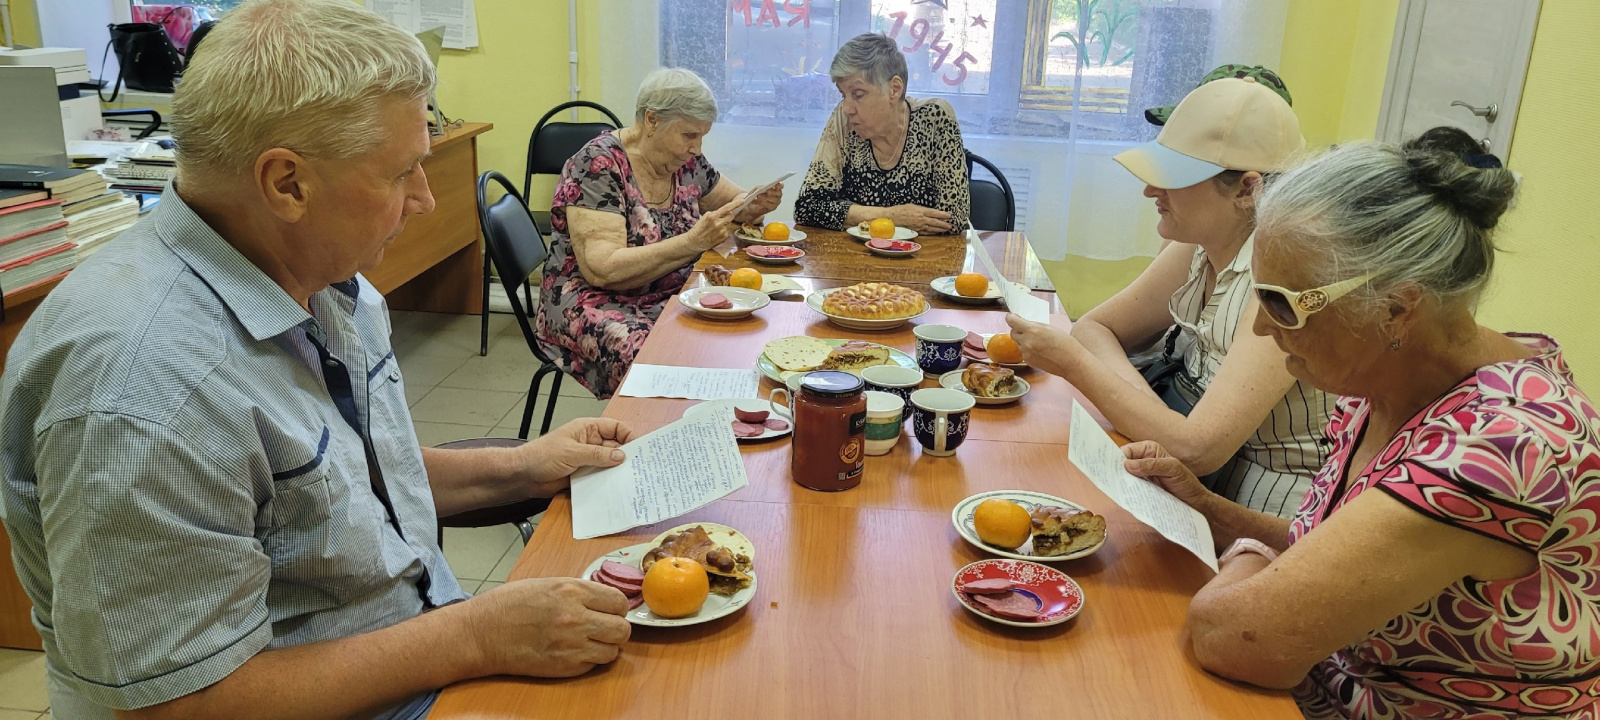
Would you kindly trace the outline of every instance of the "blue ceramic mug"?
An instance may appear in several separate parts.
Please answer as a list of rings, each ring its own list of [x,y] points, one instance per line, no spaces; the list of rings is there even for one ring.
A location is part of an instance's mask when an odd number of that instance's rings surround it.
[[[964,392],[942,388],[924,388],[912,393],[911,400],[913,407],[913,432],[922,448],[924,454],[936,456],[951,456],[963,442],[968,432],[971,411],[975,403],[972,396]]]
[[[917,326],[914,331],[916,338],[916,356],[919,366],[925,374],[931,377],[936,377],[959,368],[962,356],[961,348],[966,336],[967,332],[954,326],[934,324]]]

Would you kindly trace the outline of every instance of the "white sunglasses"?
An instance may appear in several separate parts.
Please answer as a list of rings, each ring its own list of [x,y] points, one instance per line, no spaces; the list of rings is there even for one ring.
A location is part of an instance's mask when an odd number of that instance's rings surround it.
[[[1328,305],[1356,289],[1372,278],[1371,273],[1336,283],[1303,291],[1294,291],[1278,286],[1260,283],[1253,284],[1262,309],[1273,323],[1285,329],[1299,329],[1304,326],[1309,316],[1325,309]]]

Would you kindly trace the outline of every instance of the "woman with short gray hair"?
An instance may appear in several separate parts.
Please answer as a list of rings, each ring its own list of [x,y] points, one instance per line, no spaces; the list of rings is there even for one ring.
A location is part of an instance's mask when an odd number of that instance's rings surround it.
[[[668,299],[683,286],[701,253],[728,240],[736,223],[754,223],[781,202],[781,183],[745,203],[744,189],[719,174],[701,154],[701,142],[718,115],[716,99],[704,81],[688,69],[666,68],[650,73],[639,88],[634,125],[598,136],[567,161],[552,200],[552,234],[550,252],[545,262],[534,332],[546,356],[600,399],[613,395]]]
[[[1577,386],[1554,340],[1541,335],[1499,332],[1477,324],[1472,311],[1494,265],[1494,230],[1516,191],[1514,175],[1458,128],[1437,128],[1400,147],[1368,143],[1342,146],[1270,183],[1261,197],[1253,265],[1260,307],[1254,330],[1277,341],[1294,376],[1341,398],[1329,427],[1331,455],[1292,521],[1256,513],[1212,494],[1154,442],[1125,447],[1128,471],[1159,484],[1205,515],[1221,555],[1220,573],[1190,602],[1189,625],[1197,661],[1217,674],[1267,687],[1291,689],[1307,718],[1522,717],[1592,717],[1600,662],[1600,525],[1594,521],[1600,475],[1600,412]]]
[[[905,96],[908,74],[905,58],[894,41],[881,34],[862,34],[843,44],[833,59],[829,74],[843,97],[828,120],[795,206],[796,223],[838,230],[883,217],[923,235],[957,234],[967,230],[970,201],[964,147],[958,122],[949,103],[941,99],[912,99]]]

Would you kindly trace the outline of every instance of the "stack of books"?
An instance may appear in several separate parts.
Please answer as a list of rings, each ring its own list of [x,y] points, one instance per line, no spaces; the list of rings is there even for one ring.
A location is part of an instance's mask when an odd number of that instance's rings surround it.
[[[105,168],[105,174],[112,188],[129,193],[159,193],[175,173],[175,154],[152,143],[146,142],[137,146],[120,161]]]
[[[138,200],[112,190],[107,196],[110,200],[87,207],[65,206],[63,210],[67,224],[67,240],[77,247],[77,258],[80,262],[88,257],[105,243],[136,223],[139,218],[140,204]]]
[[[76,246],[68,238],[68,222],[62,212],[62,202],[58,199],[36,199],[0,207],[0,289],[8,296],[64,276],[77,264]],[[20,196],[0,190],[0,202],[10,202]]]
[[[65,205],[90,199],[106,194],[108,187],[106,181],[97,173],[87,170],[0,163],[0,190],[48,191],[51,198],[59,200]]]

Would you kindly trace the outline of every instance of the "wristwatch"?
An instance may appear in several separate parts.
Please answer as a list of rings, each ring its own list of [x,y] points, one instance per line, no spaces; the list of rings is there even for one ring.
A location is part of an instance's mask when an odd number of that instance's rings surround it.
[[[1219,566],[1243,554],[1256,554],[1265,558],[1270,562],[1276,559],[1279,554],[1276,550],[1259,541],[1252,538],[1240,538],[1230,545],[1219,559]]]

